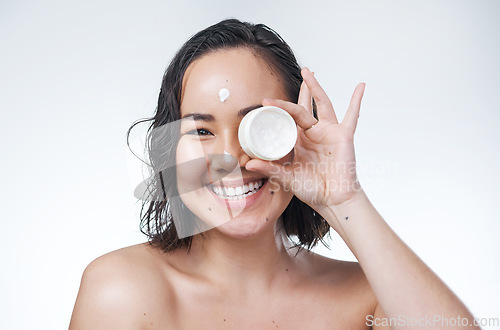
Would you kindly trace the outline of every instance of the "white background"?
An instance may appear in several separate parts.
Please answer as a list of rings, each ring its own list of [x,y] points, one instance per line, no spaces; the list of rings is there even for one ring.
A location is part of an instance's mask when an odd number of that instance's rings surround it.
[[[0,88],[1,218],[0,327],[7,329],[67,329],[83,270],[94,258],[116,249],[146,241],[139,231],[138,202],[133,198],[124,133],[134,120],[153,114],[162,76],[172,56],[187,38],[199,30],[228,17],[267,24],[280,33],[296,53],[301,65],[311,68],[329,94],[341,119],[357,82],[367,82],[355,143],[361,182],[378,211],[412,249],[452,288],[478,317],[500,317],[499,204],[500,80],[500,30],[499,25],[500,3],[496,1],[244,1],[94,1],[4,1],[0,1]],[[353,260],[344,245],[335,238],[331,251],[318,249],[327,256]]]

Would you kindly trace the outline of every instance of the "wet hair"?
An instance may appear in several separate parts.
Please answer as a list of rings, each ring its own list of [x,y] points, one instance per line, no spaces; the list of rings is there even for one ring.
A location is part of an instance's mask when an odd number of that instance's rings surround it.
[[[166,158],[175,160],[178,137],[172,130],[163,134],[156,134],[154,129],[166,124],[178,122],[181,117],[180,110],[183,77],[189,65],[202,56],[218,51],[239,48],[245,48],[264,61],[277,76],[284,88],[285,94],[290,102],[297,102],[302,81],[301,70],[292,51],[285,41],[275,31],[263,24],[254,24],[228,18],[195,34],[184,44],[171,61],[163,77],[156,110],[153,117],[135,122],[127,131],[127,144],[131,129],[139,123],[151,121],[148,131],[146,148],[152,170],[164,168],[162,164]],[[150,244],[166,252],[182,249],[191,250],[192,236],[179,238],[178,231],[174,223],[175,215],[194,216],[179,198],[168,198],[177,195],[176,173],[173,169],[161,170],[161,175],[152,175],[147,187],[150,194],[160,198],[155,198],[143,200],[140,215],[140,229],[147,237]],[[330,228],[327,222],[308,205],[293,196],[282,215],[282,222],[285,233],[299,249],[314,247],[319,241],[328,246],[324,239]]]

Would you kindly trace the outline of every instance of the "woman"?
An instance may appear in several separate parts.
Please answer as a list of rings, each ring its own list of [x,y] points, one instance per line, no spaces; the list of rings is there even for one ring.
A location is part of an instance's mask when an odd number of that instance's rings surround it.
[[[97,258],[85,270],[70,325],[71,329],[196,329],[236,328],[337,329],[395,328],[416,325],[439,328],[459,316],[461,324],[472,324],[472,314],[446,286],[391,230],[370,202],[357,179],[353,141],[365,84],[357,85],[344,120],[339,124],[329,98],[308,68],[300,69],[288,45],[273,31],[265,26],[226,20],[199,32],[184,45],[172,61],[164,76],[156,113],[152,120],[149,144],[152,169],[155,174],[149,184],[142,223],[150,242],[117,250]],[[298,139],[293,152],[275,162],[252,159],[241,149],[237,135],[242,115],[262,105],[278,106],[291,114],[298,126]],[[324,237],[330,227],[338,232],[360,263],[333,260],[314,254],[308,250]]]

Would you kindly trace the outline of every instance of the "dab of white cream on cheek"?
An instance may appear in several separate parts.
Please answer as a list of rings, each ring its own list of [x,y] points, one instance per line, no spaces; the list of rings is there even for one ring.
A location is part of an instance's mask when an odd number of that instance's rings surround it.
[[[219,98],[220,102],[224,103],[228,98],[230,95],[229,89],[223,88],[219,90]]]

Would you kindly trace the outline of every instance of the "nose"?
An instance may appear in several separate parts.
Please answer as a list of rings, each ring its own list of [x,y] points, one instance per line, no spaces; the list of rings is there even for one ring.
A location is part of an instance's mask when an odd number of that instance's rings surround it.
[[[216,172],[220,176],[228,175],[230,173],[237,167],[244,168],[246,163],[250,160],[250,157],[245,153],[241,147],[238,139],[237,130],[234,132],[228,132],[222,135],[219,135],[214,149],[209,161],[210,168],[211,172]]]

